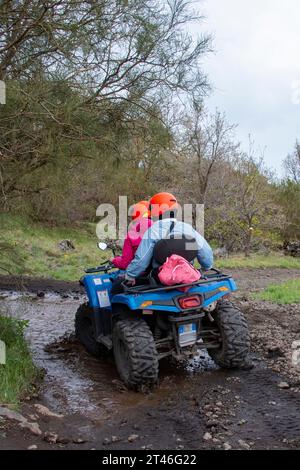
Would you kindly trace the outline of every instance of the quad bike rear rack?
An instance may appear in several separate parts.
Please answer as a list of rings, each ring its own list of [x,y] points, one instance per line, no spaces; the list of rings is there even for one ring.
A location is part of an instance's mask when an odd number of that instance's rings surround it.
[[[172,286],[163,286],[157,283],[148,285],[143,285],[131,287],[126,286],[126,284],[123,284],[125,289],[124,294],[137,294],[144,293],[177,290],[180,288],[199,286],[200,285],[227,280],[231,278],[231,275],[224,274],[214,268],[215,274],[209,274],[204,276],[198,281],[191,283],[174,285]]]

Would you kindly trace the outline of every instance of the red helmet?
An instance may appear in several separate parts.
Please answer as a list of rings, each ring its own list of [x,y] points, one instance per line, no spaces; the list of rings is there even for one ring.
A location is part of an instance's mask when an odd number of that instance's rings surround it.
[[[132,221],[137,219],[141,217],[147,217],[149,214],[149,201],[141,201],[131,206],[129,210],[129,214],[132,220]]]
[[[150,204],[149,209],[151,218],[157,218],[162,215],[166,212],[175,211],[178,209],[178,205],[176,197],[170,193],[165,192],[161,192],[153,196],[150,200]]]

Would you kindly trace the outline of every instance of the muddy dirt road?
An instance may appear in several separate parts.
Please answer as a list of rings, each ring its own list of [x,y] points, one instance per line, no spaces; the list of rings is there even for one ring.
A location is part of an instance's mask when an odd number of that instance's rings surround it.
[[[26,294],[8,291],[12,285],[16,288],[19,280],[0,279],[1,309],[14,316],[29,319],[28,337],[37,365],[45,369],[45,377],[38,395],[25,402],[20,412],[32,422],[37,422],[43,434],[36,436],[27,430],[21,430],[15,422],[7,421],[0,427],[0,449],[25,449],[34,444],[39,449],[79,448],[86,449],[231,449],[287,449],[300,447],[300,371],[291,365],[292,343],[300,338],[300,305],[279,307],[249,299],[249,291],[260,289],[270,283],[279,282],[300,276],[299,270],[231,270],[240,287],[236,298],[247,317],[251,331],[254,367],[251,371],[225,371],[218,369],[204,353],[185,366],[176,367],[166,360],[161,365],[159,389],[148,395],[127,391],[119,380],[111,357],[101,361],[91,358],[73,338],[73,324],[75,311],[84,298],[76,284],[34,281],[25,283]],[[44,416],[35,408],[39,403],[64,417]]]

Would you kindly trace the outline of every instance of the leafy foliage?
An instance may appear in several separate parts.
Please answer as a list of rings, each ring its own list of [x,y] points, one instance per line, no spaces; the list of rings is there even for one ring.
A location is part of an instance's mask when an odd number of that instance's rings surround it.
[[[33,363],[24,336],[24,332],[28,323],[24,320],[19,320],[6,316],[0,316],[0,339],[6,343],[6,364],[0,366],[0,402],[7,404],[17,404],[23,395],[30,392],[33,383],[38,376],[39,372]]]

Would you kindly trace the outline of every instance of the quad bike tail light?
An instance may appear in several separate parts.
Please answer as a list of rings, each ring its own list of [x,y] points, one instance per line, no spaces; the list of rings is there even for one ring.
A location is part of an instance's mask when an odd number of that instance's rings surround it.
[[[180,306],[183,310],[189,309],[196,308],[201,306],[201,297],[197,295],[193,295],[195,296],[183,297],[178,300],[178,302]]]

